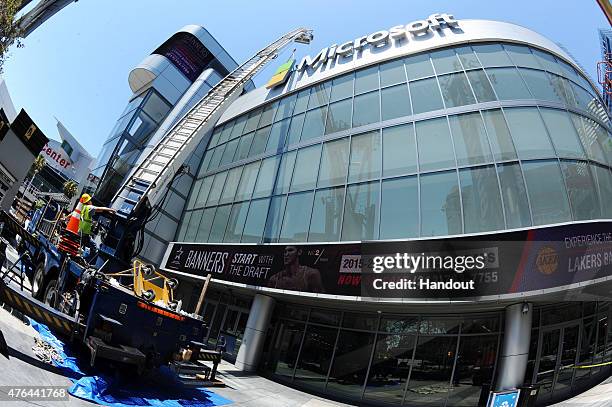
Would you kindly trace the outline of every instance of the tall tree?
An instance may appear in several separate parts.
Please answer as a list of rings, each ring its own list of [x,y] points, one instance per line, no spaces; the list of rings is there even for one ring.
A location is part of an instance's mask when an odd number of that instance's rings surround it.
[[[21,30],[15,16],[21,8],[22,0],[0,0],[0,75],[3,71],[4,63],[8,56],[8,50],[13,45],[20,47],[23,45],[20,40],[21,34]]]
[[[78,191],[78,185],[75,181],[71,180],[67,180],[63,185],[63,191],[64,195],[68,197],[70,199],[76,195]]]

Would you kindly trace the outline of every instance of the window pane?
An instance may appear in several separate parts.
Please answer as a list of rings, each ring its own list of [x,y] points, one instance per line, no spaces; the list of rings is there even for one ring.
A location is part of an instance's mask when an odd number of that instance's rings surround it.
[[[262,199],[251,201],[241,240],[241,242],[256,243],[260,242],[263,234],[267,213],[268,211],[269,199]]]
[[[229,121],[231,122],[225,124],[221,133],[220,134],[218,143],[221,144],[227,141],[228,140],[232,130],[234,123],[233,121]]]
[[[401,83],[406,82],[406,76],[404,68],[404,61],[400,59],[386,63],[380,65],[380,75],[381,87],[397,84]]]
[[[211,189],[212,183],[213,185],[214,176],[209,176],[202,181],[202,184],[198,195],[196,201],[195,205],[196,207],[200,207],[204,206],[206,202]]]
[[[558,156],[562,157],[583,158],[584,154],[578,136],[572,123],[566,111],[542,108],[540,111],[552,140],[556,152]]]
[[[524,80],[531,91],[535,99],[557,102],[561,103],[562,99],[556,91],[551,82],[548,75],[543,71],[539,71],[528,69],[521,69],[519,70]]]
[[[353,94],[353,74],[348,74],[335,79],[332,82],[331,100],[332,102],[351,97]]]
[[[369,68],[362,70],[356,72],[355,87],[355,94],[364,93],[379,88],[378,70],[378,66],[374,66]]]
[[[548,71],[560,75],[563,73],[561,66],[556,61],[555,57],[545,52],[541,51],[537,49],[531,48],[532,53],[533,53],[541,66]]]
[[[478,102],[485,102],[492,101],[496,100],[496,97],[489,81],[483,70],[479,69],[478,70],[468,71],[467,75]]]
[[[198,172],[197,176],[200,177],[207,172],[207,169],[210,164],[210,162],[214,153],[215,152],[211,149],[206,152],[202,161],[199,168],[199,172]]]
[[[570,113],[573,122],[586,153],[589,158],[602,163],[607,164],[607,162],[602,147],[598,141],[595,128],[596,124],[593,122],[576,114]]]
[[[186,233],[188,228],[190,217],[191,219],[192,212],[186,212],[183,217],[182,221],[181,221],[179,230],[176,236],[176,241],[186,241],[185,238]]]
[[[328,104],[331,88],[331,84],[328,82],[324,82],[326,83],[318,84],[312,87],[308,104],[308,109],[324,106]]]
[[[432,52],[430,55],[437,75],[452,72],[461,71],[462,69],[461,65],[453,49],[445,49],[438,51]]]
[[[170,108],[169,104],[160,96],[156,93],[151,93],[149,97],[142,107],[145,113],[149,115],[155,122],[160,123],[161,121],[166,115],[169,112]]]
[[[380,121],[379,91],[376,91],[354,97],[353,127],[356,127]]]
[[[482,66],[479,61],[474,52],[470,46],[465,46],[461,47],[454,48],[459,57],[463,66],[466,70],[474,68],[478,68]]]
[[[297,96],[294,94],[284,98],[280,100],[275,117],[275,121],[277,121],[288,118],[292,115]]]
[[[419,219],[418,190],[417,177],[413,176],[407,178],[395,179],[383,181],[382,186],[381,216],[380,225],[380,239],[388,239],[417,237],[419,233]]]
[[[232,205],[226,205],[217,207],[211,229],[210,234],[208,238],[208,242],[219,243],[223,241],[223,239],[231,208]]]
[[[531,224],[528,201],[522,174],[520,167],[518,163],[498,165],[498,170],[507,225],[508,229],[530,226]]]
[[[343,393],[349,395],[360,394],[366,377],[375,335],[370,333],[356,332],[352,331],[342,330],[339,336],[335,355],[327,386],[327,391],[334,393]]]
[[[490,45],[475,45],[472,47],[475,51],[478,56],[484,67],[499,66],[512,66],[513,64],[506,53],[503,49],[501,45],[497,44],[492,44]]]
[[[566,191],[557,161],[524,162],[523,168],[531,205],[534,225],[539,225],[570,221],[571,217],[569,207]]]
[[[495,168],[491,166],[461,170],[459,171],[463,206],[464,226],[465,233],[470,233],[494,230],[499,230],[504,228],[504,222],[500,194]]]
[[[479,112],[453,116],[449,116],[450,125],[453,138],[458,165],[478,164],[492,161],[492,155],[487,138],[483,122]]]
[[[371,132],[351,137],[351,149],[349,170],[349,174],[348,178],[349,182],[358,182],[380,177],[381,159],[380,138],[380,134],[377,129],[376,131]]]
[[[246,202],[235,204],[232,207],[229,218],[223,241],[231,243],[236,243],[241,241],[242,231],[244,227],[248,209],[250,203]]]
[[[409,80],[417,79],[434,75],[433,69],[430,58],[428,53],[425,53],[410,57],[405,60],[405,64],[407,75]]]
[[[291,380],[302,339],[304,328],[304,324],[289,322],[282,320],[279,325],[278,340],[275,346],[271,364],[269,367],[274,374],[285,378]]]
[[[244,159],[248,156],[249,150],[253,140],[255,133],[254,132],[244,135],[240,139],[240,143],[238,147],[237,152],[235,156],[234,161],[238,161]]]
[[[318,190],[315,195],[311,222],[310,223],[310,229],[308,237],[308,241],[315,242],[329,242],[338,241],[340,236],[340,230],[342,218],[342,211],[344,200],[344,187],[337,188]]]
[[[440,76],[439,79],[440,87],[447,108],[465,105],[475,103],[475,99],[468,83],[467,78],[463,72]]]
[[[526,159],[539,158],[556,157],[546,130],[537,109],[533,108],[511,108],[505,110],[506,117],[512,138],[516,147],[519,158],[523,160]]]
[[[608,219],[612,218],[612,175],[611,171],[607,168],[597,165],[591,164],[591,171],[596,177],[599,190],[601,206],[602,206],[602,217]]]
[[[322,107],[307,112],[305,118],[302,133],[301,141],[323,136],[324,132],[325,123],[327,107]]]
[[[193,182],[191,191],[189,197],[189,198],[185,206],[186,210],[192,209],[196,206],[195,205],[203,180],[201,179]]]
[[[235,154],[240,139],[236,139],[227,143],[220,163],[218,164],[221,166],[231,163]],[[252,134],[251,137],[252,139]]]
[[[307,241],[308,228],[310,221],[310,215],[312,210],[313,198],[314,192],[308,192],[304,193],[289,195],[287,202],[280,235],[280,242],[303,242]]]
[[[271,129],[269,125],[268,127],[262,128],[256,131],[252,142],[248,156],[255,156],[263,153],[267,145],[268,137]]]
[[[293,168],[295,163],[296,151],[292,151],[283,155],[276,179],[276,185],[274,191],[277,194],[284,193],[288,192],[293,172]]]
[[[278,242],[278,238],[280,231],[282,219],[285,210],[285,206],[287,201],[287,196],[285,195],[283,196],[277,196],[272,198],[270,202],[270,206],[268,211],[268,215],[266,221],[266,226],[264,232],[264,243]]]
[[[416,172],[417,168],[416,151],[416,146],[414,133],[412,124],[407,124],[383,129],[383,176],[385,177],[406,174]]]
[[[405,84],[398,85],[386,88],[381,90],[382,116],[382,120],[387,120],[399,117],[410,115],[411,113],[410,99],[407,85]]]
[[[275,179],[276,169],[281,156],[274,156],[276,157],[271,157],[264,160],[262,162],[261,168],[259,172],[256,184],[253,194],[253,198],[265,197],[271,195]]]
[[[249,117],[243,131],[243,133],[247,133],[256,130],[260,117],[261,111],[261,109],[259,109],[252,111],[249,115]]]
[[[232,202],[240,179],[243,167],[238,167],[230,170],[226,179],[224,188],[221,196],[220,203],[225,203]]]
[[[214,151],[213,155],[207,170],[210,171],[218,168],[225,149],[227,145],[228,144],[224,144],[215,148]]]
[[[329,364],[332,358],[338,330],[337,328],[330,328],[313,325],[309,325],[303,341],[302,349],[300,353],[300,359],[297,364],[295,372],[295,382],[302,385],[318,389],[322,391],[325,385]]]
[[[504,47],[513,62],[518,66],[538,69],[542,69],[537,60],[528,47],[517,45],[504,44]]]
[[[330,104],[328,111],[327,122],[325,132],[325,134],[328,134],[344,130],[350,128],[351,122],[351,117],[352,99],[347,99],[342,101]]]
[[[308,189],[312,189],[315,187],[317,176],[321,151],[321,145],[319,144],[305,148],[299,150],[297,155],[293,177],[291,184],[291,192],[301,191]]]
[[[253,191],[255,185],[260,164],[260,161],[258,161],[248,165],[244,167],[243,173],[237,190],[235,200],[238,201],[244,200],[250,198]]]
[[[185,242],[191,242],[195,241],[196,235],[198,231],[198,228],[201,218],[203,210],[197,210],[192,212],[191,211],[191,216],[188,223],[184,238]]]
[[[347,137],[342,139],[329,142],[323,144],[321,163],[318,181],[318,187],[324,187],[336,185],[345,183],[348,167],[349,141]]]
[[[449,171],[440,173],[428,174],[420,176],[421,192],[420,200],[421,202],[421,236],[430,236],[459,234],[462,230],[461,221],[461,214],[459,194],[456,171]]]
[[[267,152],[274,152],[278,151],[282,149],[286,139],[287,135],[289,129],[290,119],[286,119],[275,123],[276,124],[272,125],[270,133],[265,150]]]
[[[442,99],[436,78],[430,78],[413,82],[410,82],[410,90],[412,101],[412,106],[414,114],[443,109]]]
[[[215,205],[218,203],[227,175],[227,171],[219,173],[216,174],[213,182],[212,187],[207,200],[207,206]]]
[[[482,111],[484,118],[486,129],[494,157],[496,161],[512,160],[517,158],[516,153],[511,136],[502,113],[499,109]]]
[[[258,125],[258,128],[264,127],[270,125],[272,122],[276,111],[277,103],[273,103],[266,105],[263,109]]]
[[[293,114],[295,115],[299,113],[301,113],[305,111],[308,103],[310,88],[309,88],[299,92],[296,100]]]
[[[493,68],[486,71],[489,78],[497,95],[499,100],[530,99],[532,99],[532,97],[520,76],[516,68]]]
[[[426,171],[454,167],[455,162],[452,143],[446,118],[439,118],[416,123],[417,144],[419,152],[418,157],[419,157],[420,171]]]
[[[290,124],[289,131],[287,137],[287,141],[286,146],[290,146],[298,142],[299,142],[305,116],[305,114],[300,114],[293,117]]]
[[[574,220],[599,219],[601,212],[596,187],[586,162],[561,161],[561,169],[565,179],[565,182]]]
[[[348,188],[344,211],[344,216],[342,234],[342,240],[348,240],[355,241],[377,239],[378,223],[377,219],[379,195],[379,182],[370,182],[370,183],[351,185]]]
[[[195,242],[207,242],[210,233],[216,210],[216,206],[211,208],[207,208],[202,212],[200,214],[201,219],[198,226],[197,231],[195,238]],[[193,222],[195,216],[192,216],[191,221]]]
[[[247,117],[245,114],[236,120],[235,124],[232,129],[230,136],[230,140],[238,137],[243,134],[243,131],[247,121]]]

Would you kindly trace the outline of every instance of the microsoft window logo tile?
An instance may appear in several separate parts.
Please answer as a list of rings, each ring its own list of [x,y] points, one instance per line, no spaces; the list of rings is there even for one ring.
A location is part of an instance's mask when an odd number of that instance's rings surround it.
[[[295,63],[295,59],[292,58],[280,66],[278,68],[275,73],[270,79],[266,85],[266,88],[270,89],[285,83],[288,79],[290,75],[292,69]]]

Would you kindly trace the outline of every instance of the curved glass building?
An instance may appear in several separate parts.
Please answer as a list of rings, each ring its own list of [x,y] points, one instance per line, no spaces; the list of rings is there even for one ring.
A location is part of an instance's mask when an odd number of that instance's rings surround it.
[[[197,301],[203,276],[213,276],[202,313],[210,328],[206,339],[209,344],[226,343],[226,356],[244,370],[256,370],[276,380],[325,396],[366,405],[472,406],[485,404],[490,390],[508,390],[538,384],[538,405],[547,405],[587,389],[610,374],[609,366],[584,367],[612,360],[612,331],[608,327],[610,312],[604,286],[611,277],[612,209],[612,142],[609,119],[594,84],[563,49],[537,33],[509,23],[477,20],[455,20],[450,14],[439,14],[325,48],[314,57],[304,57],[281,86],[251,90],[231,104],[206,140],[204,153],[192,170],[191,188],[181,216],[174,240],[166,252],[145,251],[146,259],[161,259],[163,268],[182,277],[184,297]],[[402,253],[425,259],[443,254],[455,262],[453,278],[470,282],[476,288],[431,288],[424,265],[411,273],[417,288],[400,291],[371,278],[371,264],[398,271],[386,261]],[[483,267],[468,266],[467,254],[484,253]],[[459,256],[468,272],[456,267]]]

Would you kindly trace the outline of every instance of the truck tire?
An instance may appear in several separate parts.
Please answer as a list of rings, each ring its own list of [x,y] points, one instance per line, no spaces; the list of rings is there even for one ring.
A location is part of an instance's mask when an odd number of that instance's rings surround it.
[[[41,301],[45,292],[45,272],[43,263],[39,263],[36,268],[34,275],[32,279],[32,296]]]
[[[54,305],[56,301],[57,289],[57,279],[53,279],[48,282],[48,283],[45,290],[44,299],[44,303],[48,305],[52,306]]]

